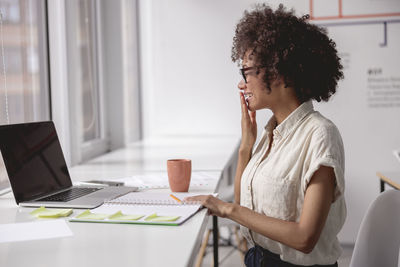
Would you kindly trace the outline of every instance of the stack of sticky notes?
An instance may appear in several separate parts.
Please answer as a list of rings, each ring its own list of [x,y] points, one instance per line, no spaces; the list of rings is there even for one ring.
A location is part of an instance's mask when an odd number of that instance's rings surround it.
[[[159,216],[155,213],[154,213],[145,218],[145,221],[156,222],[171,221],[175,221],[181,217],[179,216]]]
[[[82,219],[97,220],[102,220],[106,219],[109,215],[105,214],[91,213],[90,210],[86,210],[79,215],[75,217],[78,218]]]
[[[48,209],[44,207],[39,207],[41,208],[36,209],[30,213],[32,215],[38,218],[53,218],[66,217],[72,214],[72,209]]]
[[[145,216],[143,215],[126,215],[119,211],[111,215],[106,214],[92,213],[88,210],[87,210],[76,216],[77,219],[90,220],[103,220],[107,219],[112,220],[131,220],[133,221],[138,220],[143,217]]]
[[[138,220],[143,217],[145,216],[143,215],[125,215],[120,211],[119,211],[114,214],[108,217],[111,220]]]
[[[89,210],[86,210],[80,214],[75,217],[74,219],[81,220],[96,220],[105,222],[118,221],[137,221],[144,217],[146,216],[144,215],[129,215],[123,214],[120,210],[115,213],[110,215],[106,214],[98,213],[93,213]],[[146,217],[143,222],[168,222],[168,221],[172,222],[177,220],[181,217],[179,216],[158,216],[158,215],[154,213]]]

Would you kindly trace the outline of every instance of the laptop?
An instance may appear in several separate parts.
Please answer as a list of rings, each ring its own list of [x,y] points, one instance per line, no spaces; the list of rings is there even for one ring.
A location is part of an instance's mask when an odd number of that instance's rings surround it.
[[[44,206],[49,207],[72,208],[94,208],[101,205],[105,201],[138,189],[134,187],[114,186],[73,186],[56,131],[53,121],[46,121],[44,122],[25,123],[0,126],[0,148],[11,186],[17,204],[21,206],[36,207]]]

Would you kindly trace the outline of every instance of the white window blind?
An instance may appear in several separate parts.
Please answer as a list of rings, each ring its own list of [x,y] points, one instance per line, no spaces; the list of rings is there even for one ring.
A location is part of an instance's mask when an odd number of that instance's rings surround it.
[[[48,62],[46,8],[44,0],[0,0],[0,124],[17,123],[50,120]],[[8,181],[6,171],[1,157],[0,164],[0,190],[8,185]]]

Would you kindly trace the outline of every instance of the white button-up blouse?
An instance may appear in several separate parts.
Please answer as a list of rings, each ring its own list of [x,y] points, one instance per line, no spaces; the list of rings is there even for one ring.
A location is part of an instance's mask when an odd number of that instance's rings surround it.
[[[336,181],[334,196],[334,201],[331,206],[324,228],[316,245],[311,253],[305,254],[243,227],[240,229],[251,245],[257,244],[281,256],[282,260],[295,264],[303,265],[324,264],[334,264],[342,253],[337,236],[344,223],[346,215],[346,209],[344,197],[344,151],[342,139],[336,126],[329,120],[313,109],[312,101],[304,103],[295,110],[280,124],[276,126],[276,121],[273,116],[266,126],[260,141],[242,175],[241,184],[240,204],[262,214],[287,221],[299,221],[304,201],[307,186],[315,172],[322,166],[328,166],[334,169]],[[271,145],[271,149],[265,160],[262,159]]]

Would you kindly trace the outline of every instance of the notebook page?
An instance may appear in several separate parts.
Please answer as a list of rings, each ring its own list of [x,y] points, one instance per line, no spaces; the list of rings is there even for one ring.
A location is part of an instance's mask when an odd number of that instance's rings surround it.
[[[117,204],[121,205],[125,204],[129,205],[130,204],[146,204],[151,205],[149,204],[160,205],[175,205],[184,206],[196,204],[196,205],[199,203],[180,203],[174,199],[169,195],[172,193],[166,193],[144,192],[132,192],[119,197],[105,202],[107,204]],[[199,195],[199,193],[184,193],[174,192],[173,195],[183,201],[187,197]]]

